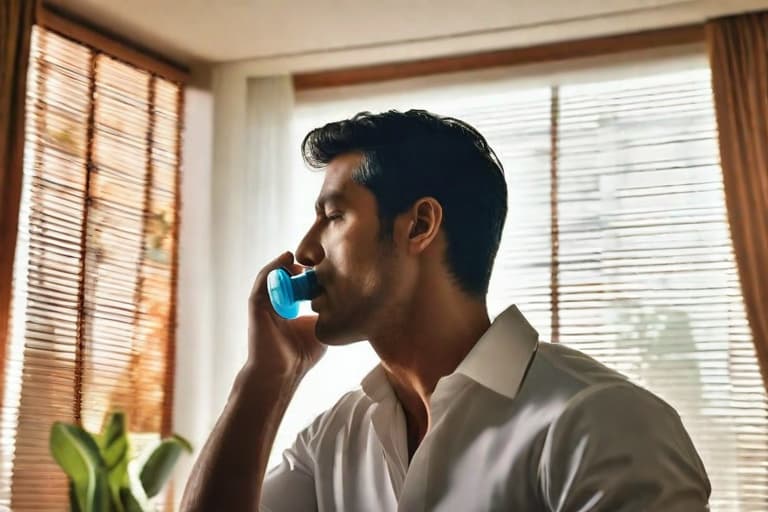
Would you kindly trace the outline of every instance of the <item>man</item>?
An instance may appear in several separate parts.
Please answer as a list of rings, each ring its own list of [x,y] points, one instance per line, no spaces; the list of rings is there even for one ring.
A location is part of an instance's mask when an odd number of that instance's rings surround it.
[[[301,146],[306,163],[326,172],[316,207],[317,217],[293,256],[287,252],[265,267],[256,279],[250,299],[249,358],[235,382],[228,403],[200,457],[186,490],[182,511],[461,511],[706,511],[710,488],[705,470],[676,412],[661,400],[583,354],[561,345],[544,343],[513,305],[491,323],[484,302],[507,211],[507,191],[501,163],[479,133],[463,122],[421,111],[391,112],[375,115],[367,113],[311,131]],[[345,395],[300,434],[279,465],[265,476],[267,459],[284,411],[301,379],[323,355],[326,345],[342,345],[367,339],[382,360],[357,389]],[[316,316],[285,321],[273,312],[266,291],[266,273],[282,265],[296,275],[306,267],[315,268],[322,291],[311,303]]]

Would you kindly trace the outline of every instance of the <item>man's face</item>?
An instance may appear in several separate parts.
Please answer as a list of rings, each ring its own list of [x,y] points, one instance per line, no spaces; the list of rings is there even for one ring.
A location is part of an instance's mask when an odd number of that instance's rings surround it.
[[[312,309],[318,313],[316,332],[318,339],[327,344],[338,345],[367,339],[390,305],[397,301],[397,254],[391,241],[381,240],[376,197],[366,188],[352,180],[352,175],[361,166],[362,154],[350,153],[335,158],[325,169],[325,178],[316,205],[316,220],[302,240],[296,252],[298,263],[315,268],[323,292],[312,301]]]

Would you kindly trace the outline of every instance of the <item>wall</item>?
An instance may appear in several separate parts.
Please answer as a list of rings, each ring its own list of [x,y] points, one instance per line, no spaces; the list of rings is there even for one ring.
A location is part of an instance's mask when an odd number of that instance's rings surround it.
[[[210,289],[211,264],[210,259],[211,235],[211,183],[212,179],[213,101],[211,93],[201,88],[190,87],[186,90],[182,155],[182,195],[178,297],[178,315],[175,388],[174,399],[174,431],[190,440],[196,450],[193,456],[186,456],[181,459],[175,474],[175,498],[178,503],[193,462],[211,430],[216,417],[211,414],[211,403],[213,364],[212,353],[215,349],[212,319],[212,303]]]

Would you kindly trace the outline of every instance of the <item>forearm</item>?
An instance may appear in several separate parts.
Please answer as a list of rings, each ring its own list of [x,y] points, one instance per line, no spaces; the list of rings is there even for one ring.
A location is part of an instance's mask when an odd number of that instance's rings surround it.
[[[246,367],[238,375],[227,403],[213,431],[196,462],[187,484],[181,506],[183,512],[219,510],[257,510],[263,482],[272,445],[282,418],[300,379],[296,377],[288,377],[278,381],[261,378],[258,371]]]

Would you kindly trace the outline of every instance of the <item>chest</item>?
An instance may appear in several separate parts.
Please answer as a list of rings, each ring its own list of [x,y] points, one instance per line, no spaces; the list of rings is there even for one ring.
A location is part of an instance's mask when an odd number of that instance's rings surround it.
[[[418,433],[409,429],[404,414],[394,415],[385,422],[379,418],[336,437],[344,446],[327,446],[318,453],[322,459],[319,465],[327,468],[329,481],[318,494],[319,510],[444,511],[452,511],[535,510],[539,501],[537,469],[544,437],[542,429],[537,429],[510,410],[509,404],[497,403],[491,398],[484,400],[467,400],[444,412],[435,423],[431,431],[419,442]]]

